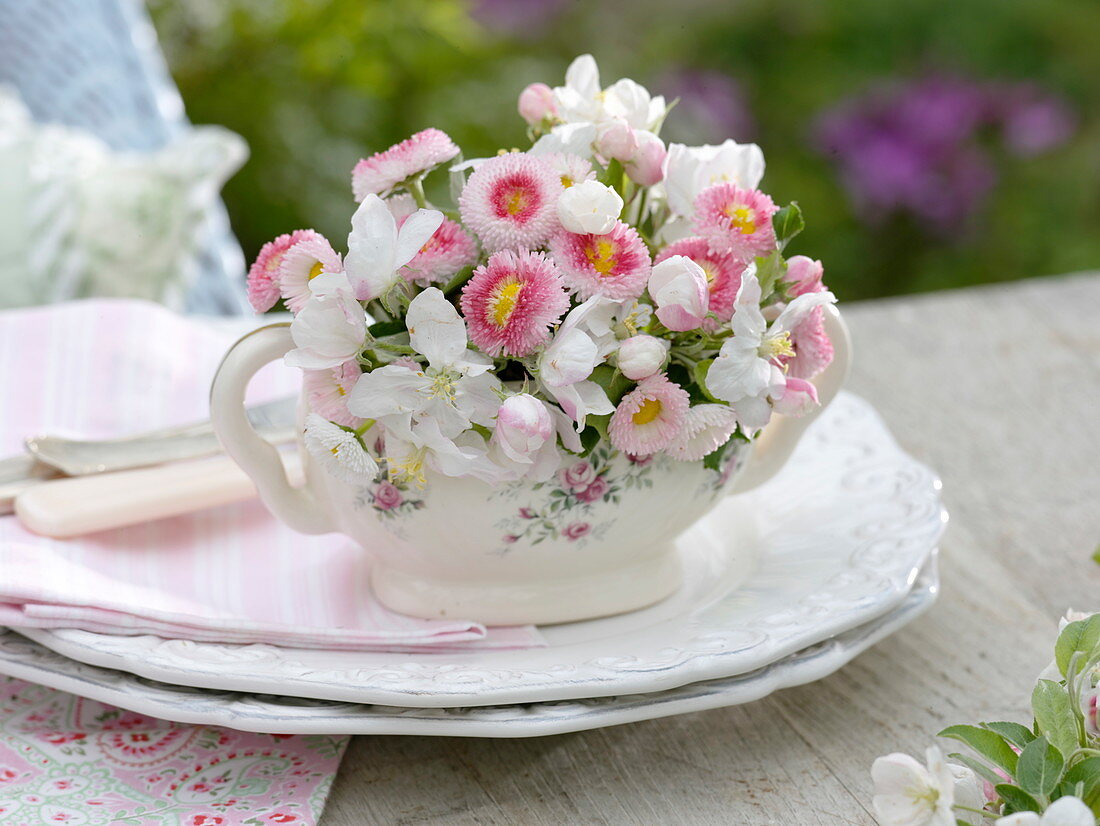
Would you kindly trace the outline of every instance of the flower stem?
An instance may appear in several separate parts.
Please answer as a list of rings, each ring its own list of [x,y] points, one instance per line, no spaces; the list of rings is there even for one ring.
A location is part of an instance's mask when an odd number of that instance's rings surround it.
[[[361,437],[376,423],[374,419],[366,419],[360,427],[355,429],[354,432],[356,436]]]
[[[955,810],[976,813],[990,819],[995,819],[1000,816],[983,809],[978,809],[959,804],[955,804],[953,807]]]
[[[419,176],[410,181],[407,188],[419,208],[427,208],[427,204],[426,197],[424,192],[422,178]]]

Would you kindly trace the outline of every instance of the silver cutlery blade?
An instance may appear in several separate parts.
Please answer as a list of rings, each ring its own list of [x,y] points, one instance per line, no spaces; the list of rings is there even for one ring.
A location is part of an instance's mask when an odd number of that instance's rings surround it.
[[[82,440],[51,436],[34,437],[26,441],[27,450],[40,463],[57,469],[66,475],[75,476],[129,469],[212,455],[221,451],[210,422],[207,421],[118,438],[102,440]],[[259,434],[275,444],[293,439],[296,433],[297,398],[289,397],[249,408],[248,415]]]
[[[39,462],[28,453],[0,460],[0,515],[12,513],[16,496],[28,488],[41,482],[60,477],[60,471]]]

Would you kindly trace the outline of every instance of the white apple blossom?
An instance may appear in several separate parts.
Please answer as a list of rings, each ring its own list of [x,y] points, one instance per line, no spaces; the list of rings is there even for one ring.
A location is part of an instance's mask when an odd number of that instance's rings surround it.
[[[355,483],[363,483],[376,479],[379,467],[373,457],[369,454],[356,434],[329,421],[316,414],[311,414],[305,419],[303,441],[307,449],[331,474],[344,481]]]
[[[939,749],[933,746],[927,749],[927,766],[923,766],[909,755],[896,753],[875,759],[871,772],[875,790],[872,803],[877,819],[882,826],[956,826],[956,816],[953,809],[955,803],[956,775],[945,762]]]
[[[663,96],[651,96],[648,90],[631,79],[622,78],[603,91],[603,110],[605,118],[621,118],[634,130],[656,132],[665,114],[667,107]]]
[[[1053,802],[1042,815],[1032,812],[1022,812],[1002,817],[995,821],[995,826],[1096,826],[1096,819],[1087,805],[1079,798],[1072,796],[1064,796]]]
[[[500,381],[490,372],[492,361],[469,349],[465,324],[455,308],[438,288],[430,287],[415,297],[410,304],[406,318],[412,349],[427,359],[428,365],[424,370],[410,370],[407,366],[393,364],[379,367],[362,375],[348,397],[348,408],[354,415],[381,421],[387,430],[407,436],[415,425],[431,419],[445,438],[454,439],[474,423],[490,426],[499,404]]]
[[[630,380],[639,381],[656,373],[665,365],[670,347],[670,341],[645,334],[638,334],[622,341],[617,352],[617,364],[621,372]]]
[[[293,319],[290,329],[296,348],[287,353],[284,361],[288,366],[309,369],[333,368],[356,357],[364,345],[367,331],[368,317],[355,295],[345,273],[323,273],[309,281],[311,296]]]
[[[596,295],[570,311],[559,327],[553,339],[540,356],[536,372],[541,385],[547,393],[555,399],[566,413],[583,429],[588,415],[600,415],[612,413],[614,408],[602,387],[588,379],[595,367],[599,365],[614,346],[614,334],[611,330],[612,313],[619,305]],[[606,329],[607,333],[593,337],[592,326],[598,331]]]
[[[593,157],[598,130],[597,125],[591,122],[580,122],[555,125],[549,132],[538,139],[529,151],[531,155],[542,156],[553,154],[562,154],[575,155],[587,160]]]
[[[584,180],[566,189],[558,199],[557,208],[559,220],[564,228],[572,233],[602,235],[610,231],[619,217],[624,204],[623,199],[615,190],[595,180]]]
[[[652,132],[640,130],[636,133],[638,146],[635,152],[624,164],[625,170],[630,179],[641,186],[652,186],[664,180],[667,157],[667,152],[664,142]]]
[[[671,143],[668,147],[665,175],[663,186],[670,209],[676,215],[689,218],[693,213],[693,206],[696,196],[704,189],[716,183],[731,182],[743,188],[752,189],[757,187],[764,173],[764,160],[762,152],[757,144],[738,144],[731,139],[719,145],[706,145],[690,147],[679,143]]]
[[[511,461],[528,464],[547,441],[555,437],[554,425],[549,411],[544,403],[527,393],[507,397],[502,403],[498,411],[495,428],[491,442],[500,448]]]
[[[569,450],[579,453],[582,448],[579,437],[573,427],[573,422],[559,409],[528,394],[519,394],[504,400],[498,413],[495,430],[489,446],[489,457],[500,467],[509,474],[508,479],[524,478],[536,482],[548,480],[562,466],[562,456],[558,446],[558,436]]]
[[[426,472],[430,470],[445,476],[477,478],[492,484],[508,481],[511,477],[489,459],[487,446],[484,437],[472,430],[467,430],[452,438],[441,432],[438,422],[430,417],[423,417],[405,428],[399,420],[386,429],[385,456],[390,478],[407,482],[421,488],[427,484]]]
[[[760,307],[761,289],[756,275],[746,272],[739,290],[731,322],[733,336],[724,343],[706,378],[707,388],[714,397],[732,403],[759,397],[764,393],[775,391],[786,384],[782,371],[776,364],[777,357],[794,355],[790,340],[790,331],[816,307],[835,302],[835,296],[829,291],[804,294],[793,299],[769,326]]]
[[[348,238],[348,253],[344,260],[345,271],[352,285],[356,297],[363,302],[384,296],[401,278],[398,271],[410,261],[439,228],[443,220],[443,213],[434,210],[420,209],[407,216],[399,228],[392,212],[385,202],[376,195],[367,195],[352,217],[352,230]]]
[[[557,114],[565,123],[586,122],[597,122],[603,119],[603,110],[604,104],[598,67],[594,58],[589,53],[575,58],[567,69],[564,86],[556,87],[552,90]]]
[[[688,331],[700,327],[708,311],[709,303],[709,292],[706,272],[694,261],[686,256],[674,255],[653,266],[648,284],[648,289],[657,306],[655,315],[671,331]]]
[[[614,117],[600,122],[597,126],[597,133],[594,145],[596,152],[605,159],[614,159],[625,163],[631,159],[639,148],[638,132],[621,117]]]

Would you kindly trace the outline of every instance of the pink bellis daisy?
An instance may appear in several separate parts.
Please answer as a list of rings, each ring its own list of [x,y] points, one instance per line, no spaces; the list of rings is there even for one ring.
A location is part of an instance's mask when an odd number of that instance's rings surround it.
[[[291,233],[282,235],[263,246],[248,273],[247,280],[248,298],[253,308],[260,313],[270,310],[280,298],[279,269],[283,257],[289,248],[299,241],[316,234],[311,230],[297,230]]]
[[[525,153],[512,152],[486,160],[472,173],[463,190],[459,202],[462,220],[477,236],[489,253],[504,249],[529,250],[541,246],[558,227],[556,202],[563,189],[559,177],[545,160]]]
[[[731,253],[712,250],[707,240],[700,237],[690,237],[672,243],[661,252],[653,263],[657,264],[673,256],[680,255],[689,258],[702,268],[707,278],[709,294],[709,311],[713,313],[722,321],[728,320],[732,313],[746,263]]]
[[[583,301],[596,294],[616,300],[636,299],[644,292],[651,272],[651,262],[647,247],[635,230],[620,220],[608,233],[602,235],[576,234],[564,231],[557,234],[550,242],[551,253],[561,269],[566,286],[575,291]]]
[[[282,256],[279,267],[279,284],[281,293],[291,311],[296,313],[302,309],[310,297],[310,281],[323,273],[343,273],[343,264],[340,256],[333,249],[328,240],[315,231],[307,230],[304,235],[289,248]]]
[[[478,258],[478,249],[476,240],[455,221],[445,218],[440,226],[411,261],[399,271],[404,279],[426,287],[431,283],[447,281],[462,269],[475,263]]]
[[[462,290],[461,307],[467,323],[471,340],[484,352],[495,357],[503,353],[509,356],[522,357],[532,354],[548,339],[550,326],[558,322],[569,307],[569,299],[554,263],[542,253],[503,250],[493,254],[485,265],[478,268]]]
[[[359,428],[364,421],[349,412],[347,406],[347,397],[363,372],[355,360],[349,360],[333,368],[303,371],[303,386],[311,410],[322,417],[337,424],[352,428]]]
[[[635,389],[623,397],[610,419],[609,434],[613,446],[622,452],[636,456],[648,455],[666,449],[678,437],[684,425],[689,409],[689,397],[687,392],[671,381],[663,374],[656,374],[640,382]]]
[[[769,254],[778,247],[771,217],[778,209],[770,197],[758,190],[741,188],[731,183],[719,183],[704,189],[695,199],[695,228],[697,233],[706,238],[714,249],[728,252],[747,260]]]
[[[593,180],[597,177],[590,161],[578,155],[570,153],[549,153],[543,156],[558,177],[563,186],[567,188],[587,180]]]
[[[369,195],[387,192],[410,177],[423,173],[440,164],[453,159],[459,154],[459,149],[445,132],[430,127],[383,151],[358,162],[352,171],[352,188],[356,202],[361,202]]]
[[[666,450],[667,454],[678,461],[695,461],[700,460],[728,442],[737,426],[736,415],[729,406],[721,404],[702,404],[691,408],[686,415],[682,429]]]

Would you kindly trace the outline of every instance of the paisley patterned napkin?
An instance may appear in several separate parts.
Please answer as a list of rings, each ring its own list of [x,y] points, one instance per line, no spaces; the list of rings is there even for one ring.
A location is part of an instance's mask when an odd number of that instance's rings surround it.
[[[317,823],[348,737],[264,735],[162,721],[12,678],[0,678],[0,821],[7,826],[126,824],[130,826],[232,826],[282,824],[308,826]]]
[[[377,603],[368,587],[369,557],[340,534],[313,537],[296,534],[271,517],[257,500],[61,542],[29,534],[12,516],[0,518],[0,626],[49,628],[70,627],[109,633],[157,635],[220,642],[268,642],[288,646],[374,650],[530,646],[544,644],[534,627],[492,628],[460,620],[426,621],[395,614]],[[105,437],[205,419],[210,380],[223,353],[239,335],[258,324],[184,318],[156,305],[133,300],[97,300],[0,313],[0,381],[5,401],[0,407],[0,455],[20,452],[23,437],[45,431]],[[253,402],[296,393],[301,374],[273,363],[252,381]]]

